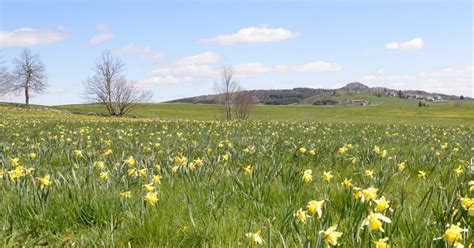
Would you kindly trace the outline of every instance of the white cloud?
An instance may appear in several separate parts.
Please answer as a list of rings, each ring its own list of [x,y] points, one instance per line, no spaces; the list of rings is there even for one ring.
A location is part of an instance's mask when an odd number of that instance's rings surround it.
[[[194,65],[210,64],[218,62],[222,56],[218,53],[216,53],[211,51],[207,51],[202,53],[182,58],[175,62],[174,64],[183,66]]]
[[[200,43],[206,44],[210,44],[231,45],[241,44],[258,43],[268,43],[281,41],[296,37],[298,34],[294,32],[287,29],[281,28],[271,28],[267,25],[262,25],[258,26],[254,26],[243,28],[232,34],[223,34],[210,38],[201,40]]]
[[[179,77],[172,75],[166,75],[164,76],[151,76],[139,82],[138,85],[141,88],[149,88],[155,85],[169,84],[173,84],[184,83],[192,81],[194,79],[191,77]]]
[[[122,48],[117,50],[115,53],[120,56],[125,56],[131,54],[135,54],[145,59],[150,59],[154,60],[161,59],[164,55],[164,53],[160,52],[156,52],[151,49],[151,48],[146,46],[144,47],[139,46],[134,44],[135,43],[132,43]]]
[[[108,30],[108,25],[104,24],[98,24],[96,27],[98,33],[91,38],[87,43],[90,45],[96,45],[101,43],[105,41],[113,39],[115,35],[109,31]]]
[[[339,64],[323,61],[314,61],[316,62],[305,63],[307,64],[295,65],[280,65],[276,66],[275,70],[281,72],[315,72],[334,71],[338,71],[342,69],[342,66],[338,65]]]
[[[44,45],[56,43],[65,40],[67,35],[67,31],[62,27],[58,27],[55,29],[39,29],[25,28],[21,28],[11,31],[0,31],[0,47],[4,48],[15,47],[27,47],[39,45]]]
[[[272,68],[270,68],[263,64],[259,62],[249,62],[251,63],[239,64],[238,64],[233,67],[236,75],[238,77],[247,77],[254,76],[260,74],[266,73],[272,71]]]
[[[391,42],[386,44],[385,47],[386,49],[397,50],[415,50],[420,49],[424,47],[424,40],[421,38],[414,38],[410,40],[403,42]]]
[[[474,96],[474,88],[472,76],[474,72],[474,65],[470,64],[471,65],[466,65],[451,67],[435,70],[410,74],[393,74],[379,73],[362,77],[359,81],[373,85],[382,85],[387,87],[415,90],[426,90],[424,91],[461,95],[460,94]]]

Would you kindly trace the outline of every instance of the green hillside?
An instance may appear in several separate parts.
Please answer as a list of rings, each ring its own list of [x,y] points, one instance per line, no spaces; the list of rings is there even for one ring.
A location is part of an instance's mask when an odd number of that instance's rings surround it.
[[[327,106],[295,105],[279,106],[257,105],[254,110],[251,116],[251,120],[261,120],[331,122],[378,123],[421,124],[459,124],[474,125],[474,101],[463,101],[463,106],[459,107],[455,106],[454,102],[432,103],[429,107],[418,107],[418,101],[414,100],[406,100],[390,97],[379,97],[367,95],[365,99],[374,102],[372,106],[365,107],[355,106]],[[142,104],[130,114],[137,117],[155,118],[176,120],[176,119],[199,120],[218,120],[222,118],[221,107],[217,105],[199,104]],[[74,113],[105,114],[106,112],[105,107],[98,105],[67,105],[54,107],[56,109],[69,111]]]

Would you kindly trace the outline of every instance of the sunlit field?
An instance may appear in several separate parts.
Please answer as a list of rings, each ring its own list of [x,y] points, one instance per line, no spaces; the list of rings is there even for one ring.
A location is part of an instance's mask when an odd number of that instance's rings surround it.
[[[378,247],[470,247],[473,238],[474,184],[470,161],[474,155],[473,126],[462,122],[450,125],[424,124],[375,124],[343,122],[248,121],[244,122],[186,121],[96,117],[42,110],[0,107],[0,245],[14,247],[23,246],[130,247],[246,247],[250,246],[271,247]]]

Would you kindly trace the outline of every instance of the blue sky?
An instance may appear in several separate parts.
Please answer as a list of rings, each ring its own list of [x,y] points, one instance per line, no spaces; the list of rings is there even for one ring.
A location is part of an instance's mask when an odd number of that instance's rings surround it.
[[[302,87],[337,88],[355,80],[371,86],[380,86],[398,89],[416,89],[461,95],[473,96],[473,7],[470,1],[193,1],[17,1],[1,0],[0,35],[1,56],[7,66],[12,67],[11,62],[25,46],[41,56],[47,70],[49,87],[43,95],[35,96],[31,102],[49,105],[84,102],[82,95],[82,83],[91,73],[91,68],[102,51],[108,49],[127,64],[127,78],[154,92],[154,102],[190,96],[213,93],[213,85],[223,65],[232,65],[242,86],[247,89],[271,89]],[[2,100],[22,101],[22,97],[8,96]]]

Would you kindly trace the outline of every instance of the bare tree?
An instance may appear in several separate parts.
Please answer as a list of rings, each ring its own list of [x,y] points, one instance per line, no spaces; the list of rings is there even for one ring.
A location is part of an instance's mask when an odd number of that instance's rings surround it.
[[[214,87],[217,94],[218,100],[224,107],[226,120],[232,120],[232,106],[234,95],[239,89],[239,83],[233,79],[234,73],[233,67],[227,66],[222,69],[220,82],[219,80],[214,83]]]
[[[233,101],[234,110],[236,119],[243,120],[244,120],[248,119],[253,108],[255,104],[253,97],[250,92],[240,89],[239,91],[235,93]]]
[[[85,96],[89,101],[103,104],[106,108],[110,115],[119,116],[127,114],[139,103],[145,102],[151,99],[152,93],[138,88],[137,88],[134,83],[130,82],[125,79],[125,64],[118,58],[112,57],[110,51],[106,50],[101,55],[92,69],[94,74],[84,82],[85,90]]]
[[[45,68],[43,64],[40,59],[38,54],[34,54],[28,49],[23,49],[18,58],[14,61],[15,67],[13,72],[12,91],[19,92],[23,91],[25,96],[25,104],[29,106],[29,100],[32,93],[41,93],[45,90],[47,86],[46,81]]]

